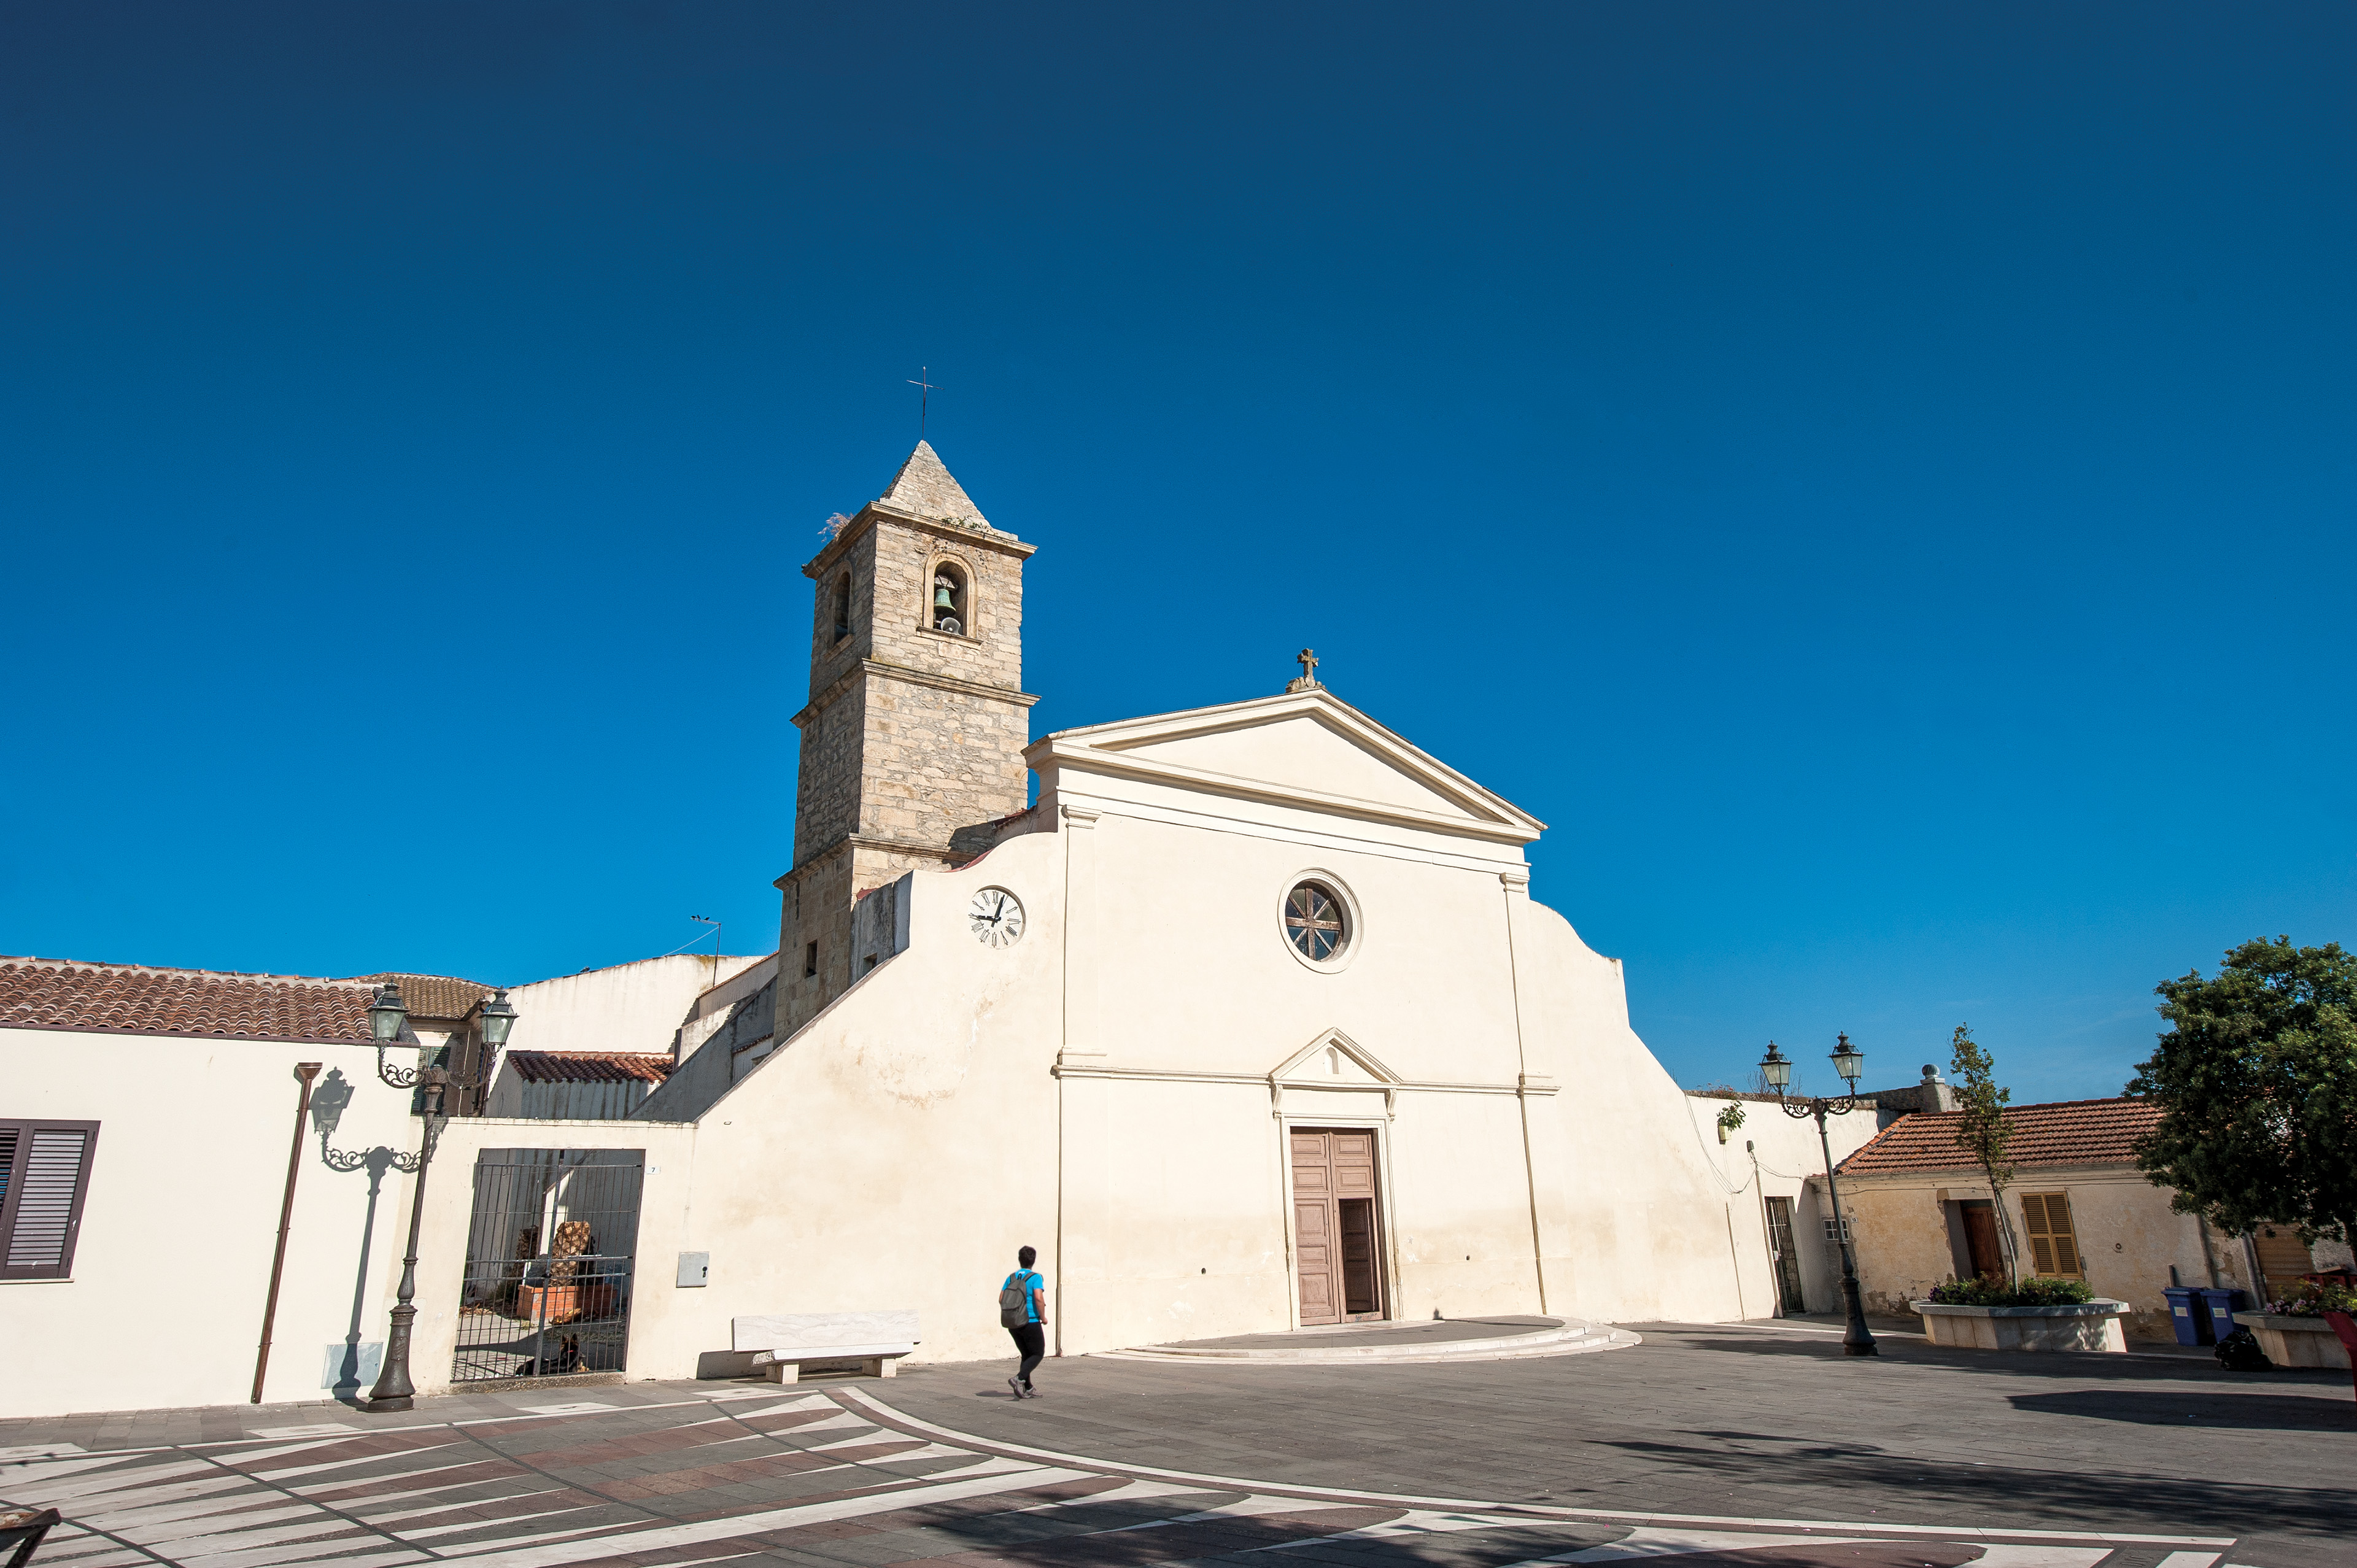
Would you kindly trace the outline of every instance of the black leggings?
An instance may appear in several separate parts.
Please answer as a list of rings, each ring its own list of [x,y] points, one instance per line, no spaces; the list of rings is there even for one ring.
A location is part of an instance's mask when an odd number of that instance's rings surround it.
[[[1043,1325],[1028,1324],[1007,1329],[1022,1357],[1017,1378],[1027,1388],[1031,1385],[1031,1374],[1044,1358],[1045,1345]]]

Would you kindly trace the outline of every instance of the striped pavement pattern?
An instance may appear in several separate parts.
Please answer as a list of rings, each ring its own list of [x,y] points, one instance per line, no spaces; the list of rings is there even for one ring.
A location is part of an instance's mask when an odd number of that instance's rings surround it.
[[[945,1440],[862,1396],[732,1386],[665,1404],[549,1403],[513,1416],[389,1426],[347,1420],[266,1430],[248,1440],[86,1453],[68,1445],[0,1451],[0,1499],[59,1509],[67,1520],[44,1544],[35,1568],[397,1568],[444,1562],[476,1568],[642,1568],[748,1560],[856,1568],[1222,1563],[1535,1565],[1680,1559],[1681,1568],[1802,1568],[1817,1563],[1867,1568],[2214,1568],[2221,1553],[2075,1541],[1991,1542],[1917,1530],[1908,1537],[1620,1523],[1557,1509],[1432,1507],[1404,1499],[1260,1487]]]

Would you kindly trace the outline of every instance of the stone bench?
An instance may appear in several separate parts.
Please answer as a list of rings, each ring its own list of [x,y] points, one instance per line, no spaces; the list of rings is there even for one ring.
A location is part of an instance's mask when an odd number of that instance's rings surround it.
[[[913,1352],[919,1343],[918,1315],[914,1310],[735,1316],[732,1320],[733,1349],[752,1354],[752,1366],[776,1383],[795,1383],[803,1363],[858,1360],[867,1376],[894,1377],[898,1359]]]

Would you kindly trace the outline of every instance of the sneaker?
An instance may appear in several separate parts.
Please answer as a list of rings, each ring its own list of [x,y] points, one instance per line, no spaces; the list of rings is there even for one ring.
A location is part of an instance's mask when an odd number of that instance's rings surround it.
[[[1013,1393],[1014,1397],[1019,1400],[1025,1397],[1023,1387],[1017,1378],[1010,1377],[1007,1380],[1008,1385]]]
[[[1024,1384],[1020,1390],[1022,1397],[1033,1399],[1041,1397],[1040,1391],[1028,1384]]]

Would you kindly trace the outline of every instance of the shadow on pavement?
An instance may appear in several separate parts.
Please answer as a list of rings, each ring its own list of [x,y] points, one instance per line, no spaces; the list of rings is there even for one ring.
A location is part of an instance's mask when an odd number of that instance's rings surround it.
[[[2040,1528],[2149,1528],[2163,1514],[2168,1528],[2211,1534],[2244,1535],[2256,1531],[2339,1540],[2346,1537],[2351,1494],[2344,1487],[2313,1487],[2138,1475],[2127,1470],[2080,1470],[2027,1465],[1993,1447],[1989,1462],[1968,1464],[1894,1454],[1868,1445],[1838,1446],[1805,1438],[1733,1445],[1725,1438],[1682,1444],[1678,1436],[1705,1437],[1692,1432],[1652,1439],[1587,1441],[1715,1479],[1727,1487],[1755,1487],[1790,1497],[1810,1496],[1810,1508],[1839,1508],[1830,1498],[1904,1497],[1907,1517],[1926,1520],[1995,1517]],[[2093,1391],[2080,1397],[2097,1402],[2120,1397]],[[2180,1393],[2177,1420],[2182,1425],[2185,1410]]]
[[[2013,1396],[2008,1402],[2017,1409],[2093,1419],[2152,1425],[2255,1429],[2357,1432],[2357,1402],[2329,1401],[2298,1395],[2236,1392],[2223,1399],[2206,1392],[2120,1390],[2098,1390]]]
[[[2345,1385],[2348,1375],[2336,1369],[2276,1369],[2264,1372],[2232,1372],[2208,1360],[2173,1357],[2144,1359],[2101,1353],[2018,1353],[1981,1351],[1884,1340],[1877,1357],[1859,1361],[1936,1366],[1976,1374],[2132,1382],[2194,1381],[2231,1388],[2274,1385],[2279,1387]],[[1732,1354],[1777,1359],[1846,1361],[1838,1344],[1689,1332],[1681,1336],[1681,1343],[1691,1348]]]

